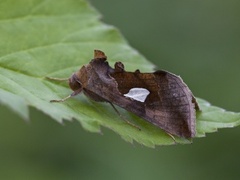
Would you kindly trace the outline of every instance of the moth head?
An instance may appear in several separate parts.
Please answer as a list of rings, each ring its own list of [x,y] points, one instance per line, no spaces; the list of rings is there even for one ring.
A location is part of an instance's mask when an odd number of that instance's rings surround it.
[[[74,91],[76,91],[82,89],[82,84],[79,79],[76,73],[74,73],[69,79],[69,87]]]

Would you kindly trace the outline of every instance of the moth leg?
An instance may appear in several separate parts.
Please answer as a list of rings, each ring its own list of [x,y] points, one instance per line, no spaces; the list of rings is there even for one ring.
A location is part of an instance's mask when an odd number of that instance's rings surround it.
[[[50,100],[50,102],[63,102],[72,97],[72,95],[70,95],[62,99],[56,100]]]
[[[62,78],[48,77],[44,77],[47,79],[57,81],[68,81],[69,78]],[[50,102],[63,102],[70,98],[72,95],[70,95],[62,99],[58,100],[50,100]]]
[[[171,134],[167,132],[166,132],[173,140],[175,145],[176,144],[177,144],[175,137]]]
[[[136,129],[140,130],[142,129],[138,126],[130,122],[124,117],[121,115],[121,114],[111,102],[109,102],[111,106],[112,106],[115,111],[122,119],[123,120],[128,124],[135,128],[138,128]]]
[[[73,92],[73,93],[62,99],[56,100],[50,100],[50,102],[63,102],[72,97],[73,96],[77,95],[79,93],[77,92]],[[48,77],[44,77],[47,79],[57,81],[67,81],[70,79],[68,78],[62,78]]]
[[[82,89],[79,89],[73,92],[73,93],[62,99],[56,100],[50,100],[50,102],[63,102],[72,97],[77,95],[82,92]]]

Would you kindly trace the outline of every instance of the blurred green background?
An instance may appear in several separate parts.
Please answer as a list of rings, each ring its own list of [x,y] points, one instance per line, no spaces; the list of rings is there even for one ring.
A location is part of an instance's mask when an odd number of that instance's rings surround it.
[[[103,128],[103,135],[89,133],[83,130],[78,122],[66,122],[65,126],[60,125],[42,113],[31,108],[31,122],[25,122],[2,105],[0,111],[1,116],[0,127],[0,179],[104,179],[136,179],[140,180],[153,179],[240,179],[240,160],[239,156],[240,148],[240,131],[239,127],[231,129],[222,129],[217,133],[207,134],[207,138],[195,139],[193,145],[182,145],[163,147],[158,147],[154,149],[150,149],[137,144],[130,144],[123,141],[120,137],[109,130]],[[135,0],[122,1],[110,0],[91,0],[92,4],[103,14],[102,20],[119,28],[130,44],[161,69],[165,69],[180,75],[189,86],[197,97],[203,98],[215,105],[233,111],[239,111],[240,98],[239,94],[240,84],[239,78],[240,74],[240,1],[234,0],[184,0],[180,1],[158,0],[139,1]]]

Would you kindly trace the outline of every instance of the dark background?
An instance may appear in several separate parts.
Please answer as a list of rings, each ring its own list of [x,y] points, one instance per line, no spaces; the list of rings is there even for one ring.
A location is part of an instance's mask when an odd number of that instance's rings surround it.
[[[60,125],[40,112],[31,108],[31,122],[27,123],[1,105],[0,110],[1,117],[0,126],[0,179],[117,179],[136,179],[140,180],[153,179],[239,179],[240,157],[239,159],[240,144],[239,140],[240,134],[239,127],[221,130],[217,133],[207,134],[207,138],[195,139],[193,145],[182,145],[162,147],[151,149],[135,144],[126,143],[116,134],[107,129],[103,129],[103,135],[88,133],[76,122],[67,122],[65,126]],[[240,74],[240,1],[234,0],[183,0],[179,1],[157,0],[140,1],[136,0],[121,1],[111,0],[91,0],[92,4],[103,14],[102,20],[119,28],[130,44],[161,69],[165,69],[181,76],[193,91],[196,96],[208,100],[213,104],[231,111],[239,111],[240,98],[239,94],[240,84],[239,78]]]

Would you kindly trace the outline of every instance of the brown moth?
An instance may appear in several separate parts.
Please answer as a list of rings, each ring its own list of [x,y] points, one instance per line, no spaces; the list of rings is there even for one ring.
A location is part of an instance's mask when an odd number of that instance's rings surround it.
[[[107,57],[101,50],[94,50],[94,59],[91,60],[89,64],[83,66],[68,79],[70,88],[73,90],[73,93],[67,97],[61,100],[53,100],[50,102],[61,102],[82,92],[88,97],[96,101],[110,103],[118,113],[113,104],[117,105],[129,111],[146,120],[152,124],[162,129],[171,135],[187,138],[191,138],[195,136],[196,116],[196,110],[200,109],[193,95],[190,90],[180,77],[166,71],[161,70],[151,73],[141,73],[138,69],[134,72],[128,72],[124,70],[124,65],[120,62],[116,62],[114,68],[110,67],[107,61]]]

